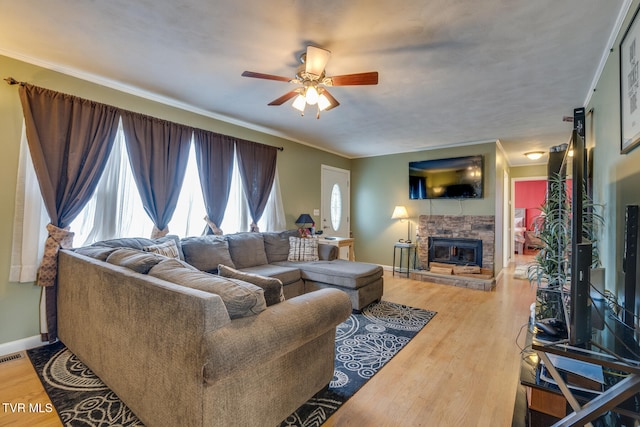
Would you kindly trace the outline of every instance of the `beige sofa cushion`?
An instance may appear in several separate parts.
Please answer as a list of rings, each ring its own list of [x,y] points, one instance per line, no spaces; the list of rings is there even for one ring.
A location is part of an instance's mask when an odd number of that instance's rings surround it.
[[[273,277],[268,277],[256,274],[242,272],[230,267],[221,264],[218,268],[218,274],[223,277],[242,280],[242,281],[254,284],[264,290],[264,295],[267,306],[273,305],[285,300],[282,281]]]
[[[283,265],[271,264],[267,264],[265,265],[257,266],[246,268],[241,270],[242,272],[279,279],[282,283],[284,287],[296,282],[301,281],[301,273],[299,267],[288,267]]]
[[[235,267],[230,255],[228,242],[223,236],[205,235],[207,236],[189,237],[181,239],[181,244],[185,259],[188,263],[200,270],[215,274],[219,264]]]
[[[151,268],[166,258],[163,256],[158,254],[127,248],[122,248],[114,251],[106,258],[106,262],[128,268],[142,274],[147,274]]]
[[[152,267],[148,274],[155,277],[187,287],[197,289],[219,295],[223,301],[230,317],[235,318],[251,316],[266,310],[266,303],[263,289],[250,283],[228,279],[208,273],[179,266],[174,259],[167,259]]]
[[[87,246],[73,249],[73,251],[82,255],[97,259],[101,261],[105,261],[112,253],[119,248],[106,247],[96,246]]]
[[[263,237],[261,233],[253,232],[244,232],[226,235],[226,238],[229,243],[229,250],[236,269],[241,269],[254,266],[268,264],[268,260],[266,255]],[[225,263],[221,264],[230,265]]]
[[[285,230],[287,231],[273,232],[263,232],[264,245],[268,263],[286,261],[289,253],[289,237],[298,237],[298,230]]]
[[[116,248],[129,248],[141,250],[145,247],[163,243],[169,240],[173,240],[177,246],[180,259],[184,259],[179,236],[175,235],[166,235],[166,236],[154,239],[142,238],[143,237],[125,238],[119,238],[100,241],[93,244],[91,246],[109,247]]]
[[[341,288],[356,289],[366,286],[380,279],[383,275],[383,268],[376,264],[360,262],[355,262],[340,259],[332,261],[304,262],[291,262],[277,263],[280,265],[285,265],[291,267],[298,267],[301,271],[301,277],[306,281],[312,281],[336,286]]]
[[[165,256],[171,258],[180,258],[178,248],[176,242],[173,240],[167,240],[167,241],[160,243],[143,247],[143,251],[150,252]]]

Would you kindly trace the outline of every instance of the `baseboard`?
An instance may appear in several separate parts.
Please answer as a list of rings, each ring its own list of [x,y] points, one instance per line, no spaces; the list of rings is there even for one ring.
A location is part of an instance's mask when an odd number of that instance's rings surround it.
[[[26,350],[31,348],[38,347],[48,344],[47,342],[42,342],[40,334],[35,336],[29,337],[14,341],[0,344],[0,356]]]

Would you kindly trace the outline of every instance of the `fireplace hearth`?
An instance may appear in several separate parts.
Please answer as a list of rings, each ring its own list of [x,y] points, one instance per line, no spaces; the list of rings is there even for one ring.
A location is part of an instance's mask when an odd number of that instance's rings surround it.
[[[478,239],[438,237],[429,237],[428,240],[429,249],[428,254],[428,263],[435,262],[457,265],[482,267],[483,250],[482,247],[482,240]]]

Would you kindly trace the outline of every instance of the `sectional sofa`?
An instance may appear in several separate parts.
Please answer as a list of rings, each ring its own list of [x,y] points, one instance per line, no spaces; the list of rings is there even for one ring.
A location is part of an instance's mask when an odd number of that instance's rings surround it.
[[[175,236],[158,239],[120,239],[102,242],[87,247],[61,251],[59,255],[58,290],[58,334],[62,342],[104,381],[147,426],[249,426],[276,425],[327,384],[333,377],[335,330],[351,313],[382,297],[382,270],[379,266],[336,259],[337,248],[318,244],[311,239],[297,239],[295,230],[279,233],[242,233],[224,236],[204,236],[179,239]]]

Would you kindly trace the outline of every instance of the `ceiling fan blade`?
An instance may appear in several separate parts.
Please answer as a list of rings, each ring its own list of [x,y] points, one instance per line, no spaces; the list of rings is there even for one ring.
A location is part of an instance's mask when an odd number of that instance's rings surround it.
[[[327,111],[332,109],[340,105],[340,104],[329,92],[325,87],[322,92],[323,95],[329,100],[330,104],[328,107],[323,110],[323,111]]]
[[[308,46],[306,51],[305,68],[306,72],[313,75],[317,76],[321,76],[323,72],[331,54],[330,51],[312,46]]]
[[[290,82],[292,79],[285,77],[273,75],[254,72],[248,71],[243,71],[242,76],[262,79],[273,80],[279,81]]]
[[[291,91],[280,97],[274,100],[267,105],[271,106],[277,106],[281,105],[290,99],[298,95],[299,94],[299,90],[297,89],[293,91]]]
[[[364,73],[359,73],[346,75],[336,76],[331,77],[332,86],[362,85],[378,85],[378,72],[366,72]]]

